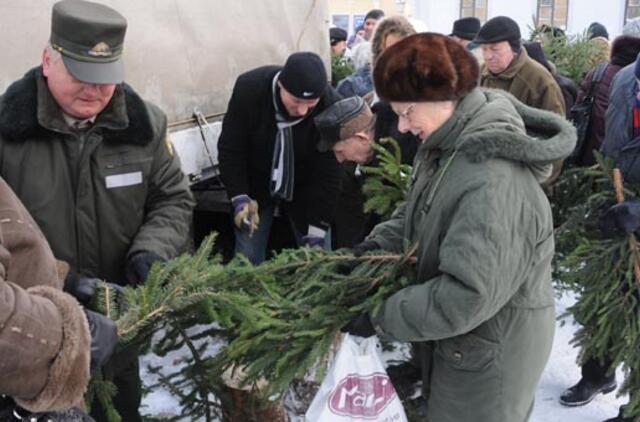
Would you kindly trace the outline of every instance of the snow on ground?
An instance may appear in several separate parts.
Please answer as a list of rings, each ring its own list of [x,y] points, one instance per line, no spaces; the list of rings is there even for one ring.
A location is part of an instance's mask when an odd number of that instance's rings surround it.
[[[557,323],[553,348],[550,359],[541,379],[536,396],[536,402],[530,422],[601,422],[618,414],[619,405],[626,403],[626,397],[617,398],[615,392],[604,396],[599,394],[589,405],[573,408],[568,408],[559,404],[558,399],[563,390],[577,382],[580,376],[580,368],[576,365],[577,350],[569,343],[577,327],[571,317]],[[168,417],[179,413],[177,400],[166,390],[157,389],[143,398],[143,412],[158,417]],[[150,364],[157,366],[175,367],[176,363],[180,361],[180,351],[163,358],[151,354],[144,356],[141,361],[142,375],[145,385],[151,385],[155,380],[145,367]],[[557,300],[557,315],[561,315],[576,300],[571,294],[565,294]],[[619,369],[617,380],[621,383],[622,375]],[[384,356],[388,359],[393,356]]]
[[[570,408],[559,405],[558,398],[564,390],[578,381],[580,377],[580,369],[576,362],[578,351],[569,344],[577,327],[572,317],[564,319],[564,327],[561,320],[556,325],[556,332],[551,356],[540,382],[536,396],[536,404],[530,422],[600,422],[617,415],[620,405],[626,403],[627,397],[616,397],[617,391],[606,395],[598,395],[590,404],[580,407]],[[556,301],[556,315],[562,315],[569,306],[575,302],[574,295],[566,294]],[[617,379],[619,383],[623,380],[622,373],[618,370]]]

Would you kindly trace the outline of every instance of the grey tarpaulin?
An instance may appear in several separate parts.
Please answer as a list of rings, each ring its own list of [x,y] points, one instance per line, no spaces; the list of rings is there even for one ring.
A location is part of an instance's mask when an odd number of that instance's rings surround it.
[[[329,55],[328,37],[329,17],[328,0],[92,0],[114,7],[126,17],[129,24],[124,50],[126,79],[143,97],[161,106],[172,122],[191,117],[195,106],[206,115],[224,112],[237,75],[258,66],[268,64],[283,64],[290,52],[306,50],[320,54],[328,65]],[[8,85],[40,62],[42,50],[48,40],[53,0],[1,0],[0,5],[0,47],[4,62],[0,70],[0,92],[4,92]]]

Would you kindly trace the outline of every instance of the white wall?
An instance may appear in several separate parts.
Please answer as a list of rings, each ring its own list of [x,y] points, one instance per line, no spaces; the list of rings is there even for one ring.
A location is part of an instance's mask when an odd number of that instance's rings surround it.
[[[413,10],[413,17],[420,20],[426,24],[428,31],[449,34],[452,28],[453,22],[459,18],[460,12],[460,0],[415,0],[410,10]]]
[[[584,32],[592,22],[599,22],[606,27],[610,35],[609,39],[612,40],[621,33],[624,19],[624,12],[625,0],[608,1],[598,0],[569,0],[568,32],[572,34],[580,34]]]
[[[569,14],[567,24],[567,32],[571,34],[582,33],[594,21],[600,22],[607,28],[611,40],[621,33],[623,24],[625,0],[569,0]],[[453,22],[460,17],[460,0],[410,0],[414,17],[425,22],[430,30],[435,32],[450,33]],[[488,19],[502,15],[510,17],[518,22],[523,37],[528,38],[530,30],[534,23],[533,17],[537,11],[537,0],[488,0]]]
[[[488,0],[488,19],[497,16],[507,16],[515,20],[519,25],[521,33],[524,38],[528,38],[530,31],[530,27],[534,26],[533,16],[536,14],[537,0]]]

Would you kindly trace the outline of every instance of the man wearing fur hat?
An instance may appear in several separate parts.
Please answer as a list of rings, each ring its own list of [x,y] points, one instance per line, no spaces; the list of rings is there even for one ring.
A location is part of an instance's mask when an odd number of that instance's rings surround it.
[[[263,66],[240,75],[236,81],[222,125],[218,146],[221,176],[231,201],[235,230],[235,251],[242,254],[256,265],[264,260],[274,217],[283,216],[290,225],[297,245],[326,246],[330,242],[327,233],[332,221],[340,185],[340,168],[333,153],[318,151],[319,134],[312,119],[340,97],[329,84],[323,62],[317,54],[309,52],[298,52],[289,56],[284,66]]]
[[[12,188],[42,229],[56,257],[69,262],[71,270],[65,280],[65,289],[78,298],[90,296],[98,278],[112,283],[134,285],[144,282],[153,263],[171,258],[182,251],[187,242],[193,202],[187,182],[167,135],[167,121],[163,112],[138,96],[132,88],[123,82],[124,70],[122,54],[127,22],[121,14],[107,6],[82,0],[63,0],[53,5],[50,43],[42,53],[42,65],[29,71],[22,79],[12,84],[0,99],[0,174]],[[141,397],[137,355],[116,355],[111,361],[117,392],[114,403],[123,420],[134,422],[141,420],[138,409]],[[95,402],[91,409],[96,420],[106,420],[106,414]]]
[[[114,323],[102,315],[83,309],[73,297],[61,291],[68,265],[56,261],[48,244],[36,223],[4,180],[0,177],[0,296],[4,298],[0,312],[0,355],[0,421],[19,420],[84,421],[92,420],[77,407],[83,407],[83,396],[89,380],[89,370],[103,365],[116,347],[117,331]]]
[[[526,51],[521,45],[521,34],[517,22],[505,16],[499,16],[491,19],[484,24],[473,42],[480,45],[484,61],[481,71],[481,86],[505,90],[527,105],[537,108],[554,112],[565,117],[565,105],[561,89],[551,74],[540,64],[529,57]],[[554,168],[544,185],[550,187],[560,174],[562,162],[554,163]]]
[[[554,253],[554,232],[550,206],[539,183],[553,161],[567,157],[575,146],[575,129],[561,116],[525,105],[507,92],[477,89],[479,68],[470,52],[442,34],[424,33],[408,37],[384,51],[373,68],[376,90],[381,99],[389,102],[399,118],[399,130],[416,134],[421,140],[406,201],[396,210],[390,220],[380,223],[355,251],[383,250],[406,254],[408,248],[416,252],[416,274],[413,284],[390,296],[373,315],[361,314],[344,327],[345,332],[364,337],[377,334],[419,344],[427,420],[441,422],[526,422],[532,411],[536,387],[551,351],[555,322],[554,294],[551,282],[551,264]]]

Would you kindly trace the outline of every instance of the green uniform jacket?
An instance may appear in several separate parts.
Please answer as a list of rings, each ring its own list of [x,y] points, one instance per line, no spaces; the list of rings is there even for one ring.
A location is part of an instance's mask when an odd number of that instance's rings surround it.
[[[152,251],[165,258],[172,258],[187,244],[192,209],[194,204],[186,179],[168,141],[166,130],[166,117],[157,107],[144,101],[127,85],[118,86],[110,103],[97,117],[92,127],[84,132],[73,132],[64,121],[61,110],[50,94],[40,68],[35,68],[10,86],[0,99],[0,174],[17,194],[43,231],[56,257],[69,262],[72,270],[119,284],[124,284],[124,266],[128,255],[138,251]]]
[[[406,203],[397,210],[391,219],[375,227],[369,238],[386,250],[401,252],[417,244],[417,278],[421,283],[403,289],[388,299],[373,321],[385,333],[400,341],[431,342],[424,349],[423,361],[431,363],[431,369],[425,371],[424,383],[431,391],[428,400],[428,421],[441,422],[518,422],[526,420],[533,404],[535,389],[550,352],[555,325],[554,302],[551,281],[551,263],[554,253],[553,227],[550,206],[539,184],[548,172],[552,161],[565,157],[571,152],[575,143],[575,129],[558,115],[528,107],[502,91],[476,89],[459,103],[453,116],[421,145],[415,158],[411,186]]]

